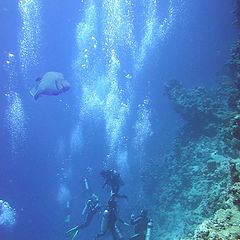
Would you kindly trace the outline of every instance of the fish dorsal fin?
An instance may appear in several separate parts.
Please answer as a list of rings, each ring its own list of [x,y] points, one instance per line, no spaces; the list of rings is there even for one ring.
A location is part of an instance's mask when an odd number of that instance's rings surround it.
[[[34,81],[39,82],[40,82],[42,78],[42,76],[39,77]]]

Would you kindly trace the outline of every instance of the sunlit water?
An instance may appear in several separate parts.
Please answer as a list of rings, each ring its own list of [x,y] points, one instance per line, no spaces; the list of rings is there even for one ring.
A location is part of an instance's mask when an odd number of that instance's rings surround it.
[[[140,30],[136,30],[137,16],[135,2],[128,0],[108,0],[98,1],[90,0],[84,2],[84,13],[80,22],[76,23],[75,46],[72,58],[72,78],[71,83],[75,98],[74,108],[79,121],[72,127],[70,140],[64,138],[56,140],[56,149],[54,157],[60,161],[57,179],[59,187],[56,200],[61,204],[68,202],[71,198],[71,194],[68,179],[72,177],[72,156],[79,154],[84,147],[82,123],[89,120],[104,122],[107,150],[107,156],[103,163],[104,167],[110,167],[114,160],[123,177],[127,173],[129,166],[129,156],[128,147],[129,141],[141,159],[144,149],[144,143],[153,133],[151,121],[151,103],[149,96],[145,96],[134,107],[135,86],[139,76],[153,50],[164,42],[171,32],[179,7],[180,1],[169,1],[168,10],[165,17],[160,19],[158,15],[159,7],[156,0],[143,0],[138,3],[145,8],[141,15],[143,25]],[[5,114],[11,140],[12,151],[17,153],[17,149],[26,139],[27,133],[26,128],[27,124],[26,115],[20,93],[16,87],[19,69],[24,80],[23,88],[28,92],[32,79],[32,72],[37,69],[41,58],[42,34],[42,13],[41,2],[36,0],[19,0],[18,5],[21,21],[18,37],[18,53],[8,55],[6,63],[9,81],[8,104]],[[130,114],[132,110],[136,111],[136,118],[133,122],[134,136],[131,141],[127,135],[126,130]],[[7,212],[0,216],[0,223],[8,222],[12,224],[15,220],[15,212],[9,207]]]
[[[31,70],[39,65],[39,60],[40,58],[39,53],[41,46],[41,6],[40,1],[32,0],[19,0],[18,5],[19,11],[21,18],[21,22],[18,41],[19,47],[19,54],[21,70],[26,84],[26,80],[31,79],[31,75],[29,74]]]
[[[17,73],[17,63],[15,55],[11,53],[8,53],[7,59],[5,63],[5,70],[7,74],[8,78],[8,92],[4,93],[8,101],[8,105],[5,111],[5,117],[7,128],[9,132],[11,144],[11,150],[14,155],[23,147],[26,140],[26,126],[27,122],[25,116],[23,104],[20,96],[18,92],[18,79],[19,77]]]
[[[73,63],[74,82],[77,90],[82,89],[82,96],[77,98],[77,104],[79,104],[79,113],[80,119],[87,119],[91,118],[105,120],[105,130],[109,149],[108,158],[117,158],[121,166],[126,165],[121,159],[126,158],[124,162],[127,162],[126,143],[126,137],[123,130],[126,126],[132,106],[132,100],[134,96],[134,87],[138,77],[149,55],[157,45],[162,43],[170,32],[173,25],[179,5],[170,0],[167,15],[163,20],[158,19],[157,8],[157,4],[155,0],[145,1],[141,2],[145,7],[143,15],[144,23],[140,36],[136,36],[134,32],[134,21],[135,15],[133,2],[126,0],[119,1],[113,0],[104,0],[100,6],[96,1],[90,1],[85,4],[84,20],[77,24],[76,33],[76,59]],[[151,114],[150,105],[145,104],[144,101],[139,105],[138,116],[136,120],[134,144],[136,149],[143,145],[145,140],[152,134],[151,123]],[[97,15],[97,9],[100,7],[101,19]]]

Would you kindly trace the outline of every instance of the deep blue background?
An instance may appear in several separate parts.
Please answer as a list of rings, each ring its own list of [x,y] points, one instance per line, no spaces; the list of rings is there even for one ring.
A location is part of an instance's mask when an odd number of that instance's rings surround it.
[[[101,161],[106,157],[107,149],[105,141],[104,122],[98,122],[91,120],[83,126],[83,149],[81,155],[72,156],[73,175],[69,184],[72,195],[72,223],[68,226],[64,225],[64,207],[56,201],[59,185],[58,171],[62,166],[62,162],[55,159],[56,143],[62,136],[64,140],[69,143],[74,124],[77,120],[74,114],[74,102],[75,98],[73,90],[56,98],[44,98],[38,102],[34,102],[30,95],[20,84],[25,80],[19,75],[20,86],[18,86],[24,105],[26,116],[30,116],[27,120],[27,141],[16,157],[11,154],[10,139],[4,118],[5,110],[7,106],[7,99],[4,93],[8,92],[8,80],[3,66],[8,52],[17,53],[18,49],[17,40],[20,23],[20,18],[17,7],[17,1],[1,0],[0,5],[0,158],[1,165],[0,172],[0,199],[7,201],[17,210],[17,223],[11,229],[0,226],[0,238],[4,240],[27,239],[63,239],[63,233],[67,228],[79,223],[79,216],[86,198],[82,184],[82,175],[88,175],[91,185],[105,202],[107,198],[101,188],[102,180],[98,174],[102,166]],[[141,73],[138,77],[135,88],[135,102],[141,102],[147,94],[151,101],[153,136],[146,151],[149,157],[154,158],[169,149],[176,129],[183,123],[174,112],[170,103],[163,94],[163,83],[172,78],[180,80],[188,87],[199,86],[215,87],[216,83],[216,74],[223,66],[229,57],[229,51],[232,42],[237,36],[236,26],[232,25],[234,18],[231,12],[234,7],[234,1],[201,0],[188,3],[177,19],[176,23],[165,41],[157,46],[147,60]],[[71,76],[71,66],[73,57],[75,53],[75,34],[76,24],[81,18],[81,11],[78,10],[84,5],[78,0],[72,1],[44,1],[42,7],[43,21],[42,30],[43,57],[41,66],[36,69],[36,77],[44,71],[53,70],[63,72],[65,76]],[[124,216],[128,216],[128,210],[134,211],[131,201],[135,202],[130,192],[130,204],[121,203],[121,211]],[[99,231],[95,225],[83,232],[84,239],[91,239],[92,233]],[[142,6],[138,6],[135,20],[140,19]],[[135,190],[134,184],[125,188],[126,192]],[[94,172],[87,172],[87,167],[91,167]],[[136,27],[141,27],[141,19]],[[165,11],[167,6],[162,6]],[[66,104],[71,107],[66,109]],[[129,135],[133,133],[129,130]]]

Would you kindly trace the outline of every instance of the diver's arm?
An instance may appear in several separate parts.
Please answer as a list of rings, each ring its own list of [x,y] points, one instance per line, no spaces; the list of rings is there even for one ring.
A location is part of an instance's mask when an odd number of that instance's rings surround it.
[[[106,230],[105,232],[101,232],[99,233],[95,236],[95,240],[99,238],[100,237],[104,236],[106,234]]]
[[[131,217],[130,224],[133,225],[138,224],[142,219],[142,217],[133,217],[135,216]]]
[[[85,215],[88,205],[86,203],[85,206],[82,212],[82,215]]]
[[[101,211],[101,208],[98,203],[92,208],[92,211],[97,212]]]
[[[99,204],[98,204],[96,208],[96,209],[98,212],[102,212],[102,209]]]
[[[106,188],[105,187],[107,183],[107,181],[105,181],[102,187],[102,188]]]
[[[121,219],[122,218],[118,218],[118,221],[122,223],[123,225],[128,226],[129,226],[129,224]]]

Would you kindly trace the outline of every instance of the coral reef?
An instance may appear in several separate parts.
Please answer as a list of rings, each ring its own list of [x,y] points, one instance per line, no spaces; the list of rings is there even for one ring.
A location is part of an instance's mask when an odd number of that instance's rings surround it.
[[[159,230],[155,232],[155,238],[170,239],[174,237],[178,239],[184,237],[188,239],[239,239],[240,229],[237,221],[239,216],[240,194],[240,175],[239,142],[240,120],[238,108],[233,108],[229,106],[229,93],[235,90],[238,87],[232,79],[230,83],[222,85],[213,93],[199,87],[192,89],[185,89],[181,83],[175,80],[172,80],[165,84],[165,93],[173,103],[174,108],[186,122],[184,126],[180,129],[174,143],[173,151],[169,155],[165,156],[165,161],[167,165],[167,174],[160,174],[156,178],[156,168],[154,171],[155,179],[159,183],[158,189],[154,195],[154,202],[158,202],[156,221]]]
[[[240,25],[240,0],[236,0],[236,7],[234,11],[233,10],[234,15],[235,13],[236,19],[234,23]]]
[[[205,88],[199,87],[192,89],[188,90],[183,87],[181,83],[173,79],[165,84],[165,92],[174,104],[174,108],[176,112],[180,114],[182,118],[188,122],[196,125],[200,128],[210,122],[216,121],[219,117],[218,112],[213,110],[218,110],[220,104],[212,100],[209,95]]]
[[[218,88],[211,91],[201,87],[186,89],[181,82],[173,79],[166,83],[164,92],[172,103],[175,110],[185,122],[184,126],[179,129],[173,144],[173,149],[166,155],[157,160],[165,164],[158,167],[153,159],[146,164],[142,170],[142,178],[146,187],[145,194],[150,195],[147,186],[150,178],[155,184],[155,188],[151,191],[153,205],[149,204],[149,208],[155,213],[154,219],[155,225],[153,233],[153,239],[174,240],[172,239],[191,240],[235,240],[240,239],[240,38],[231,47],[231,58],[218,74]],[[234,13],[236,17],[236,22],[240,27],[240,0],[236,0],[236,9]]]
[[[194,237],[194,239],[199,240],[225,240],[240,239],[240,211],[234,206],[231,208],[225,209],[221,209],[217,211],[212,219],[204,221],[198,228],[195,232]]]
[[[173,104],[175,110],[186,122],[184,126],[180,129],[174,143],[173,151],[165,157],[165,161],[168,167],[167,170],[168,175],[159,175],[158,182],[160,183],[154,197],[156,202],[158,200],[159,214],[156,221],[159,229],[155,234],[155,238],[169,239],[185,237],[187,239],[239,239],[240,231],[237,221],[239,214],[240,198],[240,185],[239,181],[240,177],[240,155],[239,151],[240,147],[239,142],[240,121],[238,109],[229,107],[229,92],[233,91],[237,86],[232,79],[231,84],[221,86],[215,92],[211,92],[199,87],[192,89],[185,89],[182,84],[175,80],[172,80],[165,84],[165,92]],[[225,216],[230,216],[227,218],[222,218]]]
[[[158,207],[154,206],[156,214],[155,219],[157,229],[154,233],[154,239],[180,239],[180,238],[200,240],[207,239],[239,239],[240,231],[238,220],[240,215],[239,209],[240,205],[240,170],[239,139],[238,135],[239,127],[239,116],[237,111],[229,108],[228,99],[229,88],[222,89],[222,85],[214,94],[203,88],[185,89],[180,82],[172,80],[166,84],[165,92],[173,103],[174,108],[186,122],[184,126],[180,129],[174,143],[174,147],[171,153],[166,156],[164,160],[167,166],[167,171],[162,175],[162,171],[155,166],[153,171],[150,166],[146,165],[145,173],[154,174],[154,179],[158,183],[158,187],[154,194],[154,201]],[[218,104],[220,96],[222,104]],[[234,86],[230,84],[231,90]]]
[[[142,179],[148,179],[145,184],[147,186],[149,179],[157,183],[155,188],[152,192],[154,205],[149,208],[156,213],[154,217],[155,227],[153,239],[161,239],[168,240],[172,239],[217,240],[240,239],[240,116],[240,48],[238,44],[232,50],[232,57],[222,73],[218,76],[219,80],[219,87],[213,91],[200,87],[189,89],[184,88],[183,84],[174,79],[165,84],[165,93],[171,101],[175,110],[185,122],[184,126],[179,129],[173,145],[172,151],[161,159],[165,168],[155,165],[153,160],[146,165],[142,171],[143,175]],[[149,195],[147,187],[145,193]]]
[[[236,90],[233,80],[230,84],[224,86],[224,89],[221,85],[215,92],[208,92],[205,88],[199,87],[191,89],[185,89],[179,81],[171,80],[165,84],[165,93],[173,103],[174,108],[180,115],[187,123],[184,128],[179,131],[178,141],[175,145],[176,150],[182,148],[185,144],[194,139],[196,140],[204,136],[219,139],[225,143],[219,145],[218,150],[221,154],[236,158],[240,157],[238,149],[240,149],[240,117],[238,108],[233,109],[229,107],[229,99],[232,98],[233,94]],[[240,96],[236,96],[235,102],[240,100]],[[240,104],[234,104],[238,106]]]

